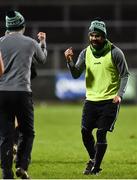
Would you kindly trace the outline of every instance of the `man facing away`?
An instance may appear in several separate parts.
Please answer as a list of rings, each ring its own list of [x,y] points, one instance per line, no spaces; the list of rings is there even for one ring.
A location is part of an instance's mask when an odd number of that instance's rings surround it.
[[[14,174],[12,169],[13,155],[14,129],[15,131],[15,117],[17,117],[19,130],[21,136],[19,140],[17,151],[16,164],[16,173],[17,177],[24,179],[28,179],[29,177],[27,173],[30,161],[33,143],[35,133],[34,132],[34,111],[32,98],[31,81],[31,70],[32,58],[34,57],[38,63],[45,63],[47,58],[46,41],[46,34],[43,32],[38,33],[38,38],[40,43],[33,39],[24,35],[25,27],[25,20],[23,16],[19,12],[15,11],[8,11],[6,17],[6,28],[8,33],[0,39],[0,48],[2,55],[4,63],[5,70],[3,75],[0,79],[0,142],[0,147],[2,175],[4,179],[14,179]]]
[[[125,57],[122,51],[118,47],[113,44],[107,39],[107,35],[106,26],[104,22],[100,20],[93,20],[90,25],[88,34],[89,40],[89,44],[79,55],[78,59],[74,65],[73,58],[73,52],[72,48],[68,48],[65,52],[65,57],[73,78],[78,78],[82,73],[85,69],[86,93],[86,99],[84,103],[82,118],[82,126],[81,130],[83,143],[88,153],[89,157],[89,161],[86,168],[83,173],[86,175],[91,174],[96,175],[102,170],[100,168],[102,160],[107,148],[107,131],[113,132],[114,126],[118,112],[121,101],[124,94],[128,79],[129,74]],[[96,143],[93,134],[93,130],[97,127],[96,136]]]

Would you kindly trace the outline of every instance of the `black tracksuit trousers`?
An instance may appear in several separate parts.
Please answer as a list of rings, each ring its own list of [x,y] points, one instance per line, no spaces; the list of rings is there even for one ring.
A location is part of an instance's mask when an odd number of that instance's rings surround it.
[[[27,170],[30,162],[31,153],[33,144],[34,136],[34,112],[32,98],[32,93],[30,92],[14,91],[0,91],[0,154],[1,166],[3,174],[3,178],[5,178],[12,179],[13,177],[12,169],[13,153],[14,135],[15,129],[15,117],[17,118],[20,135],[18,146],[16,162],[16,168],[21,167],[25,170]]]

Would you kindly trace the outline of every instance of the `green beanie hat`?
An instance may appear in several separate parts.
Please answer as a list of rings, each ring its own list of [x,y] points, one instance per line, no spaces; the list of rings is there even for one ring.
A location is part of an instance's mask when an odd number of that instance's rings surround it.
[[[23,16],[18,12],[16,11],[11,11],[13,10],[9,11],[8,11],[6,15],[6,19],[5,17],[6,21],[6,29],[9,30],[18,30],[22,29],[25,25],[25,20]]]
[[[94,32],[98,32],[102,34],[103,34],[104,38],[105,37],[107,36],[106,27],[105,23],[103,21],[95,20],[96,21],[92,21],[90,27],[89,26],[89,31],[90,33]]]

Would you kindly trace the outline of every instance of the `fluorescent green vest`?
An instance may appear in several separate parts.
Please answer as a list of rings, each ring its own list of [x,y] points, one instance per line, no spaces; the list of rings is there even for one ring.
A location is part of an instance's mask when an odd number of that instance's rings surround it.
[[[112,99],[116,96],[119,88],[120,82],[119,75],[117,70],[115,66],[112,61],[112,58],[111,51],[106,54],[106,55],[99,58],[95,58],[91,51],[90,46],[88,46],[86,52],[86,71],[85,75],[86,83],[86,99],[92,101],[98,101]]]

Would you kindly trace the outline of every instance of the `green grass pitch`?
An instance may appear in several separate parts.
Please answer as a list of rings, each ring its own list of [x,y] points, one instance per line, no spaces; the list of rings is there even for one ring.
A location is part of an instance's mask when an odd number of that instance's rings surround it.
[[[101,166],[103,170],[99,176],[95,176],[91,175],[87,176],[83,175],[82,173],[88,160],[87,153],[82,143],[80,129],[81,123],[82,103],[80,104],[55,104],[37,105],[35,108],[35,129],[36,133],[35,138],[32,154],[32,160],[31,164],[29,168],[29,173],[32,179],[137,179],[137,106],[127,106],[121,105],[120,113],[116,122],[114,131],[112,133],[108,133],[108,148],[104,158]]]

